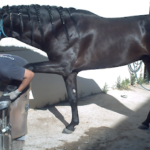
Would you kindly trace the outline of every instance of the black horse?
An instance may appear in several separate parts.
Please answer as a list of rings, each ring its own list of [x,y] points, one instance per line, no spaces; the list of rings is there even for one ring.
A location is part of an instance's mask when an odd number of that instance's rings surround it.
[[[1,17],[0,19],[3,19],[3,24],[4,32],[7,36],[12,37],[27,44],[31,45],[44,51],[48,54],[49,61],[29,64],[25,67],[37,73],[52,73],[62,75],[65,82],[72,111],[72,121],[66,128],[65,132],[70,132],[74,131],[74,127],[79,124],[79,120],[77,106],[77,88],[76,79],[78,72],[84,70],[116,67],[128,64],[138,60],[143,60],[150,75],[150,16],[148,15],[137,16],[121,18],[104,18],[85,10],[77,10],[73,8],[68,8],[33,5],[28,6],[22,5],[24,6],[4,6],[0,11]],[[3,34],[1,38],[5,37]],[[146,121],[148,125],[150,122]]]

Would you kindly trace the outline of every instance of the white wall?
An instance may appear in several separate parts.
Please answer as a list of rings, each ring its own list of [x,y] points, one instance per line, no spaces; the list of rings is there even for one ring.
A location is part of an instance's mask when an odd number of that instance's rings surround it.
[[[101,16],[106,17],[119,17],[139,15],[148,14],[149,12],[149,0],[95,0],[91,1],[83,0],[77,0],[73,1],[69,0],[56,0],[52,1],[42,0],[28,0],[24,1],[16,0],[0,0],[0,6],[9,5],[37,4],[44,5],[48,5],[46,4],[67,7],[73,7],[79,9],[83,9],[91,11]],[[86,71],[80,72],[78,76],[78,85],[80,96],[86,96],[92,93],[96,93],[102,91],[100,90],[106,82],[110,88],[113,86],[120,75],[121,79],[129,78],[129,72],[127,66],[120,67],[109,69]],[[64,99],[66,91],[63,80],[60,76],[54,75],[37,74],[34,79],[32,86],[34,101],[32,102],[32,106],[42,106],[49,102],[52,104],[59,101],[60,99]],[[17,40],[9,38],[4,39],[0,42],[1,50],[5,50],[9,53],[15,54],[25,58],[30,62],[35,62],[40,61],[47,60],[45,53],[32,47],[17,41]],[[9,48],[5,48],[6,44],[8,46],[16,46],[10,48],[16,51],[11,52]],[[24,47],[28,49],[20,50],[16,47]],[[47,88],[50,91],[46,91]],[[34,60],[33,56],[34,54]],[[144,71],[144,67],[143,68]]]

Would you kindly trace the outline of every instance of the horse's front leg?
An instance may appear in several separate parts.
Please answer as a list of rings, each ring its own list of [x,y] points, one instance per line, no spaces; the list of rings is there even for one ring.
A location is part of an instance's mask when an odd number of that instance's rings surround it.
[[[64,78],[67,90],[69,102],[71,106],[72,114],[72,120],[71,122],[64,130],[65,133],[72,133],[74,131],[74,127],[79,124],[79,119],[78,115],[77,102],[78,101],[77,94],[77,73],[72,73],[66,78]]]
[[[34,63],[30,63],[24,67],[36,73],[51,73],[58,74],[63,76],[65,82],[68,95],[68,98],[71,106],[72,114],[72,120],[70,124],[65,128],[63,132],[68,133],[70,133],[74,131],[74,127],[79,124],[78,112],[77,107],[77,99],[78,101],[77,94],[77,80],[76,82],[77,73],[71,73],[71,71],[67,65],[67,63],[62,63],[64,62],[58,63],[56,63],[48,61],[46,62]]]

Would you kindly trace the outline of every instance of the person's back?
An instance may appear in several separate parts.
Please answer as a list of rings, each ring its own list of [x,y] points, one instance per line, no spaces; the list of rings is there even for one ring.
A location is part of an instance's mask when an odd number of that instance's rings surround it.
[[[24,68],[25,65],[29,63],[24,59],[18,56],[7,54],[0,54],[0,80],[3,81],[10,81],[14,80],[21,81],[20,85],[19,85],[18,89],[10,93],[9,92],[10,99],[16,99],[19,94],[26,88],[31,81],[34,76],[34,74],[33,72],[29,70]],[[5,94],[4,96],[8,96],[8,93],[7,95]]]
[[[24,76],[25,70],[23,67],[24,66],[28,63],[26,60],[20,57],[15,55],[5,54],[0,54],[0,80],[3,81],[9,80],[10,81],[14,79],[22,81]]]

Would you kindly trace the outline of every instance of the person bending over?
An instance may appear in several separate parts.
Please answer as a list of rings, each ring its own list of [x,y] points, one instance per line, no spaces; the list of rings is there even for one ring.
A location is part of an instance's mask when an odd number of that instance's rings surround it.
[[[16,80],[21,81],[21,83],[18,88],[18,89],[12,92],[4,94],[4,96],[10,96],[11,101],[12,100],[16,99],[21,92],[27,87],[33,78],[34,77],[34,73],[33,72],[29,70],[22,67],[29,63],[24,59],[20,57],[15,55],[5,54],[0,54],[0,80],[3,81],[9,81]]]

